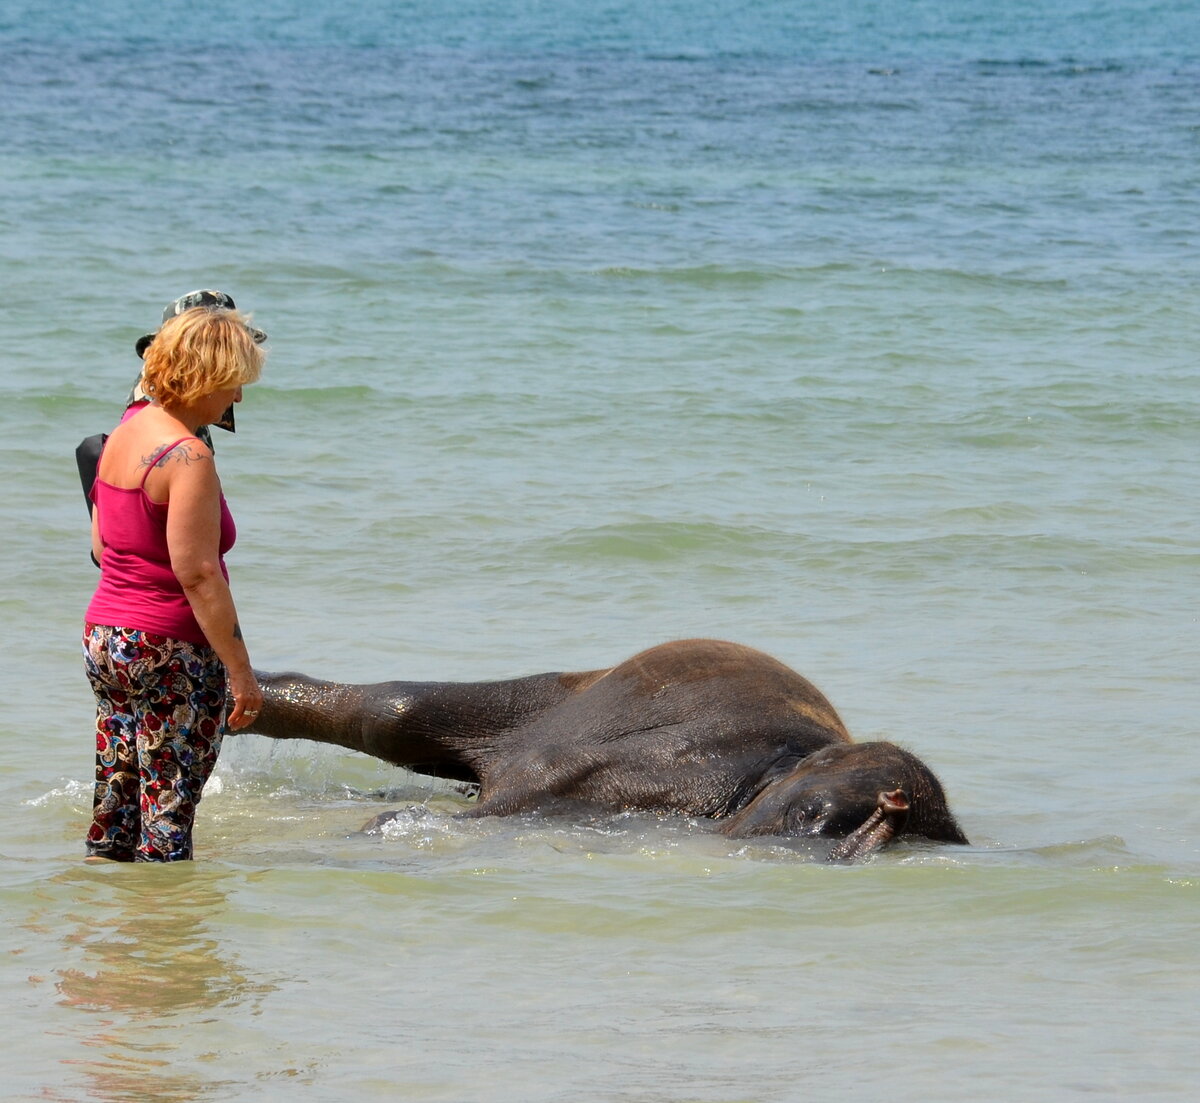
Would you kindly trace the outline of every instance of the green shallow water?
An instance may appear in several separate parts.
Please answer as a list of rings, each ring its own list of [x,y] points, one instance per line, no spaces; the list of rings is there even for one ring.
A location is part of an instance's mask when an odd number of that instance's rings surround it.
[[[21,916],[4,941],[26,975],[16,1000],[47,1026],[10,1091],[34,1090],[65,1049],[73,1054],[55,1077],[67,1097],[136,1098],[176,1098],[273,1098],[282,1081],[302,1097],[388,1098],[398,1090],[430,1099],[559,1098],[574,1091],[594,1098],[789,1099],[798,1081],[816,1089],[853,1076],[854,1092],[953,1098],[988,1076],[1021,1097],[1186,1095],[1193,1050],[1176,1026],[1192,1012],[1196,880],[1132,861],[1127,845],[1112,837],[1027,851],[897,851],[863,869],[830,869],[770,844],[734,849],[706,834],[626,820],[583,831],[575,822],[448,826],[441,810],[425,810],[384,841],[342,836],[343,808],[326,816],[302,802],[300,820],[258,807],[254,842],[209,837],[214,854],[188,871],[59,866],[6,884],[6,912]],[[871,1045],[846,1046],[845,1033],[866,1026]],[[1140,931],[1135,941],[1112,923],[1114,914]],[[1060,1069],[1048,1092],[1046,1066]]]

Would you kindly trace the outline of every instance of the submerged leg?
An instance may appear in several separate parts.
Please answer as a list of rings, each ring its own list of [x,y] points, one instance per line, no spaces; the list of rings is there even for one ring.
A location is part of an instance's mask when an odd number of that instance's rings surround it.
[[[96,761],[92,822],[86,836],[87,856],[118,861],[133,861],[140,831],[139,788],[136,748],[136,722],[127,687],[118,677],[112,655],[112,628],[89,625],[85,628],[83,647],[86,673],[96,698]]]

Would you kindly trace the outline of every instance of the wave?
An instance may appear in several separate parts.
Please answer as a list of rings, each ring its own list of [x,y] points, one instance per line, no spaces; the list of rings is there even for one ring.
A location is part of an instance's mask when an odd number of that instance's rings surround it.
[[[730,268],[711,264],[676,268],[656,268],[625,266],[615,266],[598,269],[595,273],[602,277],[622,280],[655,281],[694,286],[700,288],[757,288],[774,281],[795,279],[804,276],[818,279],[833,272],[846,270],[846,265],[826,265],[809,268],[788,269],[775,267],[749,268],[744,267]]]
[[[801,532],[714,523],[637,521],[571,529],[557,538],[535,541],[514,537],[512,554],[530,563],[565,561],[596,566],[628,564],[693,566],[732,572],[757,563],[768,564],[773,572],[782,563],[812,579],[936,579],[940,588],[979,585],[980,570],[995,584],[1029,585],[1039,578],[1052,582],[1073,575],[1083,586],[1119,576],[1149,573],[1167,579],[1183,579],[1200,567],[1200,555],[1184,537],[1136,537],[1118,541],[1103,536],[1085,537],[1059,532],[1021,530],[1045,516],[1019,503],[1011,502],[950,509],[940,514],[920,513],[907,528],[923,533],[905,537],[903,526],[891,538],[825,534],[818,538]]]
[[[974,67],[984,75],[1007,72],[1043,72],[1056,76],[1076,76],[1094,74],[1120,73],[1125,71],[1126,65],[1116,60],[1085,61],[1070,56],[1054,58],[1019,57],[1009,58],[983,57],[973,63]]]
[[[648,562],[663,562],[713,552],[725,555],[752,556],[772,554],[770,545],[780,537],[760,529],[705,523],[640,521],[605,525],[595,528],[573,529],[557,540],[543,546],[544,554],[586,560],[640,560]]]

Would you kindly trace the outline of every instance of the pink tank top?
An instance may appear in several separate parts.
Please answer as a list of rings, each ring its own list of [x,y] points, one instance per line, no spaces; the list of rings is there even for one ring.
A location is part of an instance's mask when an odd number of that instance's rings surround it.
[[[161,450],[137,488],[118,488],[96,477],[91,496],[99,512],[100,537],[103,544],[100,581],[86,612],[87,623],[140,630],[205,646],[209,643],[196,619],[182,587],[171,568],[166,536],[168,505],[152,501],[143,486],[158,459],[189,437],[185,437]],[[220,511],[219,566],[225,578],[229,579],[224,557],[236,540],[236,528],[225,499],[221,494]]]

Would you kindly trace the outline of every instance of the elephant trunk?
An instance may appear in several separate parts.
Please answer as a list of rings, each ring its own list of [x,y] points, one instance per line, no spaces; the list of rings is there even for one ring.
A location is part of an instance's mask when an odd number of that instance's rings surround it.
[[[370,710],[364,708],[364,687],[310,679],[302,675],[289,673],[275,674],[255,671],[264,695],[264,702],[260,713],[253,723],[240,731],[284,739],[301,738],[335,745],[358,751],[368,751],[366,724]]]
[[[909,802],[905,793],[901,789],[888,793],[880,793],[877,807],[863,824],[831,849],[827,860],[831,862],[847,862],[856,860],[884,845],[903,829],[908,816]]]

